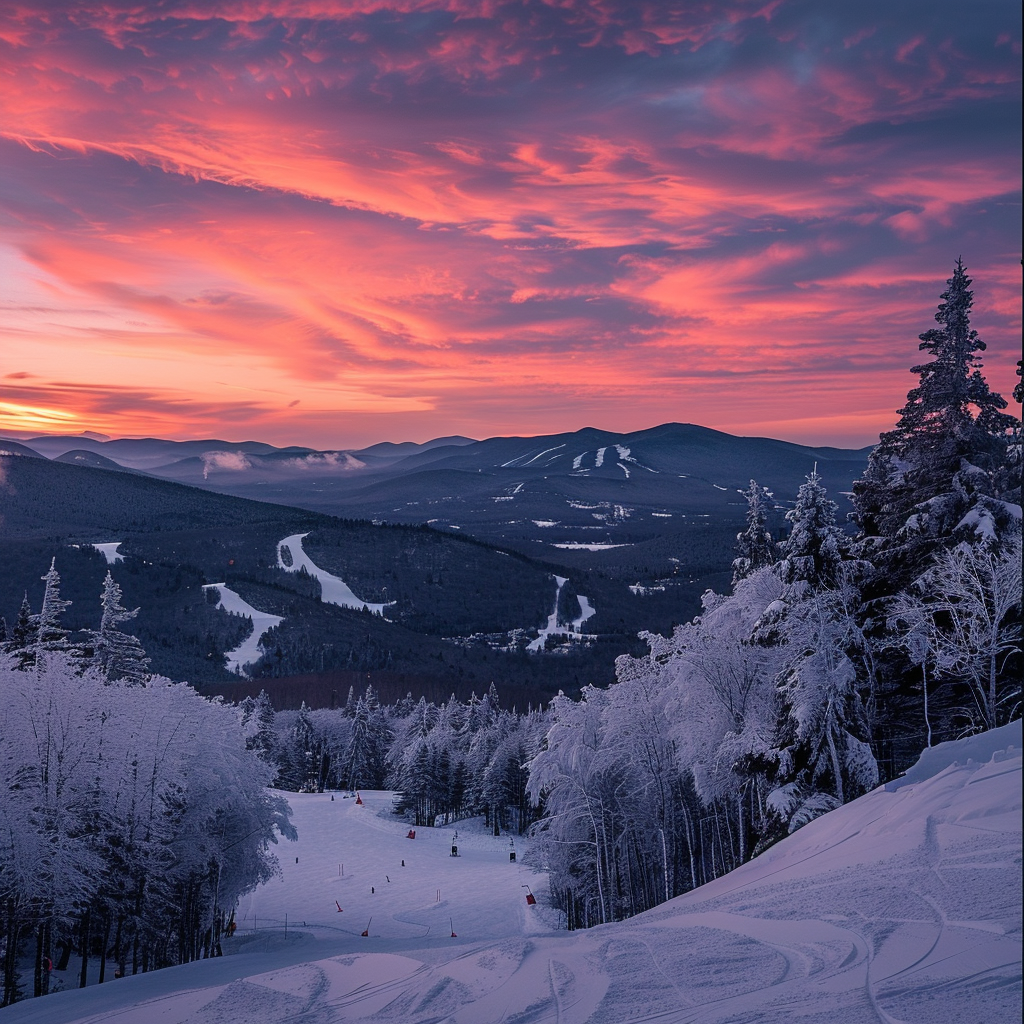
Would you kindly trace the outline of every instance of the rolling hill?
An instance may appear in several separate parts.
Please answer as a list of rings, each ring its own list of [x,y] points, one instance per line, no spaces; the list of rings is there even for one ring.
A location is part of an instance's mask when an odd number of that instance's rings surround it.
[[[411,690],[480,693],[493,681],[535,701],[557,690],[611,681],[615,656],[635,648],[637,631],[660,619],[666,628],[696,607],[697,586],[677,588],[653,603],[638,599],[625,585],[428,526],[376,524],[215,493],[142,475],[15,455],[0,458],[0,555],[7,570],[0,575],[0,614],[12,625],[25,594],[33,610],[40,608],[44,573],[53,557],[62,576],[62,594],[73,602],[63,620],[72,631],[97,628],[102,578],[109,568],[124,591],[126,606],[141,608],[133,626],[159,672],[201,685],[222,687],[238,677],[228,670],[228,656],[251,632],[249,621],[222,608],[211,585],[222,584],[257,611],[285,620],[263,638],[266,654],[248,670],[256,679],[378,672],[411,680]],[[366,605],[384,604],[383,616],[321,600],[321,581],[305,572],[290,572],[280,563],[280,542],[300,534],[312,564],[344,581]],[[525,651],[556,608],[556,576],[571,579],[557,613],[567,623],[580,615],[575,593],[591,594],[596,611],[584,637],[554,639],[556,651]]]
[[[783,517],[805,477],[815,466],[843,514],[849,510],[845,497],[863,470],[870,449],[814,448],[766,438],[738,437],[695,425],[672,423],[624,434],[591,428],[536,437],[438,438],[423,444],[383,442],[360,450],[317,451],[301,448],[276,449],[256,442],[129,440],[102,441],[78,437],[29,439],[25,444],[53,458],[77,448],[153,475],[213,491],[337,515],[457,530],[505,547],[577,568],[593,568],[629,582],[647,584],[678,575],[680,563],[702,574],[727,570],[734,536],[747,508],[740,492],[753,478],[773,491],[777,502],[775,529],[783,530]]]

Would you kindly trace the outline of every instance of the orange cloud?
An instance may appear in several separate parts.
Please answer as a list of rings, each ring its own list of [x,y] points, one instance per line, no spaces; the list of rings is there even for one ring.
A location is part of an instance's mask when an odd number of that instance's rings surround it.
[[[1019,261],[1019,156],[1005,126],[1019,116],[1018,63],[999,12],[986,10],[965,26],[951,2],[912,13],[832,4],[809,18],[793,5],[617,2],[234,0],[165,0],[152,4],[68,0],[59,4],[7,3],[0,38],[0,145],[10,185],[4,203],[3,373],[36,375],[19,401],[109,432],[207,433],[220,422],[249,422],[249,434],[333,446],[357,435],[528,432],[589,422],[639,428],[658,418],[823,433],[861,445],[887,425],[907,386],[906,371],[953,260],[962,252],[977,280],[979,325],[990,344],[989,376],[1008,392],[1021,304],[1012,271]]]

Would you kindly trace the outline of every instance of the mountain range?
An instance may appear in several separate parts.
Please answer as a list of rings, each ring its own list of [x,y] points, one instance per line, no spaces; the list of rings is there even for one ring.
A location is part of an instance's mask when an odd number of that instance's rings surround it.
[[[666,632],[699,612],[704,589],[728,589],[733,545],[747,507],[741,491],[753,477],[776,492],[774,530],[785,531],[784,513],[814,466],[839,502],[865,466],[868,450],[811,448],[765,438],[742,438],[682,423],[626,434],[590,429],[539,437],[439,438],[424,444],[383,442],[364,449],[327,451],[244,442],[44,436],[0,442],[0,615],[13,625],[24,594],[38,611],[45,569],[54,557],[71,605],[65,624],[72,630],[95,629],[102,578],[109,569],[123,588],[127,606],[141,608],[134,626],[160,673],[231,692],[243,686],[230,655],[253,629],[218,600],[224,587],[234,604],[283,621],[264,638],[265,656],[245,670],[251,689],[272,680],[277,703],[321,700],[368,678],[429,695],[482,691],[493,681],[523,701],[612,681],[616,656],[638,650],[638,631]],[[321,581],[282,564],[281,543],[300,535],[309,564],[338,579],[379,615],[321,600]]]
[[[132,471],[217,492],[337,515],[394,523],[429,524],[534,554],[554,555],[572,565],[600,567],[624,576],[653,576],[673,570],[671,547],[690,547],[697,527],[702,548],[717,530],[720,564],[747,507],[741,492],[753,478],[773,491],[777,502],[776,529],[784,529],[783,515],[804,479],[815,467],[844,514],[850,509],[844,498],[864,468],[869,450],[805,446],[768,438],[739,437],[696,425],[672,423],[626,434],[590,428],[534,437],[495,437],[479,441],[459,436],[437,438],[422,444],[382,442],[362,449],[317,450],[295,446],[279,448],[257,441],[230,442],[216,439],[177,442],[156,438],[103,440],[93,436],[42,436],[3,443],[9,448],[75,465],[114,471]]]

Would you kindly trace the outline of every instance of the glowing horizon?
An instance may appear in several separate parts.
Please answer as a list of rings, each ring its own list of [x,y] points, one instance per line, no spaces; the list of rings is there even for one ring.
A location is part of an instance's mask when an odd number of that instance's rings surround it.
[[[1009,399],[1020,347],[1020,8],[1005,2],[977,7],[966,21],[952,2],[847,5],[782,2],[663,5],[635,0],[351,0],[192,0],[28,2],[0,3],[2,218],[0,241],[0,432],[246,439],[323,448],[357,448],[382,440],[553,433],[589,425],[626,433],[671,420],[819,445],[866,446],[891,425],[913,380],[908,372],[956,258],[962,255],[975,285],[974,325],[988,345],[984,371],[992,387]]]

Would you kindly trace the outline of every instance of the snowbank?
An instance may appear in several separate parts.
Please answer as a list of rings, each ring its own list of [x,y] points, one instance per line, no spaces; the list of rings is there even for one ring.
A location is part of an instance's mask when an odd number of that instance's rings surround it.
[[[921,782],[934,777],[950,766],[968,765],[972,762],[985,763],[996,758],[1001,759],[1013,756],[1020,756],[1022,747],[1022,724],[1020,719],[1005,726],[959,740],[944,743],[923,751],[917,763],[900,777],[886,784],[884,788],[889,792],[894,792],[909,784]]]
[[[571,934],[555,932],[517,895],[538,881],[507,859],[508,840],[459,827],[459,858],[450,857],[451,830],[418,830],[415,841],[386,812],[386,794],[371,794],[363,806],[330,796],[291,797],[301,843],[281,849],[285,877],[263,886],[241,910],[246,935],[254,914],[275,918],[272,929],[238,941],[264,944],[254,952],[16,1005],[4,1011],[4,1020],[46,1023],[111,1020],[128,1024],[244,1020],[257,1024],[288,1019],[416,1024],[442,1020],[451,1024],[628,1022],[825,1021],[834,1024],[874,1021],[1019,1021],[1021,1005],[1021,732],[1019,723],[982,736],[933,748],[902,779],[816,820],[737,871],[629,921]],[[286,910],[303,934],[285,939],[279,918]],[[368,939],[359,935],[372,912]]]

